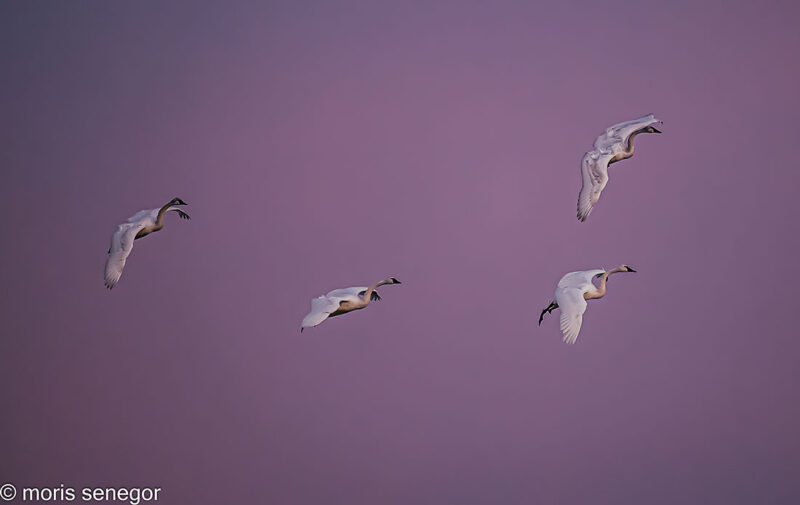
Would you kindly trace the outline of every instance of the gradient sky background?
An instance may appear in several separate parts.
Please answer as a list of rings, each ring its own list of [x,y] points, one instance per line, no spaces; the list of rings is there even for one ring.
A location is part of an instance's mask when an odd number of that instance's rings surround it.
[[[800,235],[797,224],[800,12],[797,2],[218,2],[5,2],[0,5],[0,210],[4,217],[0,269],[0,481],[23,486],[160,486],[163,503],[386,504],[787,504],[800,502],[800,347],[796,319]],[[636,156],[612,168],[611,181],[587,224],[575,220],[580,158],[604,127],[652,112],[665,121],[664,134],[639,137]],[[590,304],[577,346],[562,345],[556,316],[535,325],[560,276],[571,270],[616,266],[624,261],[640,272],[612,278],[606,299]],[[113,228],[139,209],[157,207],[175,195],[187,200],[191,222],[169,216],[164,231],[137,242],[117,289],[106,291],[101,274]],[[337,287],[373,283],[391,274],[404,283],[382,289],[383,302],[298,334],[311,298]]]

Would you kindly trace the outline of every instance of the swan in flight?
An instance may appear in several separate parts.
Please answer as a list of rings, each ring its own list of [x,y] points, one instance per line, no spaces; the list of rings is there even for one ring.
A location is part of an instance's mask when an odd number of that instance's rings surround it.
[[[593,150],[587,152],[582,159],[582,187],[579,195],[577,207],[577,216],[580,221],[585,221],[599,199],[601,193],[608,181],[608,169],[609,165],[633,156],[634,152],[633,138],[640,133],[662,133],[652,125],[664,123],[651,114],[642,118],[620,123],[610,127],[595,140]]]
[[[610,271],[599,269],[571,272],[563,276],[557,286],[555,293],[556,300],[551,302],[549,306],[541,312],[539,319],[540,326],[545,315],[550,313],[557,308],[561,308],[560,327],[563,334],[563,342],[574,345],[582,324],[582,316],[587,306],[586,300],[598,299],[603,297],[606,293],[606,283],[610,275],[621,272],[637,272],[632,268],[624,264]],[[595,286],[592,281],[593,278],[600,278],[599,287]]]
[[[385,285],[402,283],[392,276],[369,287],[353,287],[333,290],[326,294],[311,300],[311,311],[306,315],[301,324],[301,334],[304,328],[317,326],[329,317],[336,316],[367,307],[371,301],[382,300],[375,288]]]
[[[119,225],[112,236],[111,245],[109,249],[105,267],[105,285],[108,289],[112,289],[118,281],[121,275],[127,259],[132,249],[134,240],[146,236],[163,228],[164,217],[167,211],[175,211],[181,219],[190,219],[190,216],[176,206],[187,205],[184,201],[176,197],[160,208],[139,211],[128,219],[125,223]]]

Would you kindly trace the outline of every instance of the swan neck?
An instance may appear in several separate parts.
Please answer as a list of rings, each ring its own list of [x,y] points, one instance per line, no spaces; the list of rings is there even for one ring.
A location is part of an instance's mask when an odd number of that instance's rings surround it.
[[[166,211],[169,209],[170,205],[169,203],[160,208],[156,218],[155,228],[159,229],[163,227],[164,218]]]
[[[626,150],[626,154],[633,155],[635,149],[633,141],[635,136],[642,132],[642,130],[637,130],[632,133],[629,136],[627,140]]]

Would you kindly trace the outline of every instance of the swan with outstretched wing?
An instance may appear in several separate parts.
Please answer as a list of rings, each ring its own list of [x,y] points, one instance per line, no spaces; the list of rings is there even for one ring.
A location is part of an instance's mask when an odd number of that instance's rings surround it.
[[[555,301],[551,302],[549,306],[542,311],[539,318],[540,326],[545,315],[551,313],[554,309],[559,308],[561,312],[560,319],[560,329],[562,333],[564,342],[568,344],[575,344],[582,325],[582,318],[587,306],[587,300],[602,298],[606,293],[606,283],[610,275],[621,272],[637,272],[632,268],[624,264],[610,271],[599,269],[571,272],[564,275],[558,283],[555,293]],[[600,279],[598,287],[592,281],[595,277]]]
[[[126,222],[119,225],[113,234],[105,266],[104,276],[105,286],[110,290],[116,285],[120,278],[127,259],[131,252],[134,241],[162,229],[166,212],[175,211],[181,219],[190,219],[190,216],[178,207],[187,204],[182,200],[176,197],[160,208],[143,210],[138,212],[129,218]]]
[[[303,319],[301,325],[301,333],[305,328],[317,326],[328,318],[340,315],[367,307],[371,301],[378,301],[382,299],[375,289],[383,285],[400,284],[401,282],[392,276],[369,287],[352,287],[334,290],[311,300],[311,310]]]
[[[652,125],[664,123],[651,114],[638,119],[617,124],[608,128],[594,141],[594,149],[585,153],[581,163],[582,185],[578,199],[577,216],[580,221],[585,221],[598,201],[601,193],[608,182],[608,167],[614,163],[632,157],[634,153],[633,138],[641,133],[662,133]]]

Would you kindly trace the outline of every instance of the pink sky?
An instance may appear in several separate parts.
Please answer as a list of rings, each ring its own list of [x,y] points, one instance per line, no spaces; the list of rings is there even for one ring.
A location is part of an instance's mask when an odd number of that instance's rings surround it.
[[[17,2],[0,4],[0,210],[6,218],[0,245],[0,481],[29,486],[160,486],[163,503],[386,504],[786,504],[800,502],[799,340],[795,328],[798,254],[796,125],[800,117],[798,4],[790,2],[218,2]],[[586,224],[575,220],[580,158],[605,126],[652,112],[664,121],[663,134],[638,137],[636,156],[611,168],[611,182]],[[624,262],[640,272],[611,279],[606,299],[590,303],[577,345],[562,345],[556,316],[535,325],[561,276],[571,270],[614,267]],[[188,202],[189,222],[170,216],[163,231],[137,242],[118,287],[108,293],[101,277],[110,235],[116,225],[139,209],[156,207],[177,195]],[[337,287],[368,284],[392,275],[404,283],[382,289],[384,301],[298,334],[311,298]]]

